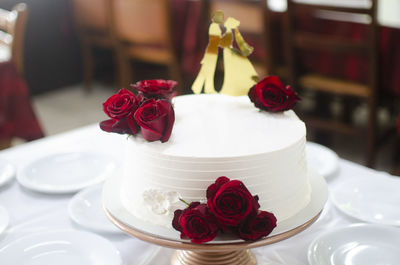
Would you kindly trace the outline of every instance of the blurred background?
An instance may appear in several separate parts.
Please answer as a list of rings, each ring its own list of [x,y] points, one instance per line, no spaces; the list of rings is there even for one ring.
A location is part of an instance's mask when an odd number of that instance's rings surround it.
[[[180,94],[191,94],[190,87],[200,68],[200,64],[208,39],[208,28],[211,14],[216,10],[223,10],[226,16],[232,16],[241,21],[240,30],[246,41],[255,48],[250,57],[260,77],[270,74],[278,75],[285,84],[290,84],[302,98],[295,111],[306,123],[309,140],[328,146],[342,157],[368,166],[400,175],[400,127],[399,110],[400,80],[400,0],[394,0],[219,0],[24,0],[0,0],[0,148],[5,148],[25,142],[105,120],[101,103],[118,89],[140,80],[160,78],[178,80]],[[222,83],[222,64],[215,80],[217,87]]]

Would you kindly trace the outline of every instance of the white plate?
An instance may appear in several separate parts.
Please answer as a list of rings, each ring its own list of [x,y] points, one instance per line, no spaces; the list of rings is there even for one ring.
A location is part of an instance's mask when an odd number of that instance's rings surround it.
[[[306,148],[307,162],[309,167],[317,172],[326,178],[333,176],[337,171],[339,167],[339,160],[338,156],[335,152],[328,148],[322,145],[316,143],[310,142],[306,142]]]
[[[21,238],[8,244],[0,249],[0,259],[10,265],[70,265],[74,264],[79,265],[121,265],[122,261],[118,250],[107,240],[95,234],[83,231],[66,230],[58,231],[43,232],[30,235]]]
[[[124,208],[119,195],[121,190],[121,178],[119,174],[106,180],[103,189],[103,205],[115,218],[134,229],[155,237],[170,240],[182,242],[189,242],[191,241],[181,239],[179,232],[173,229],[153,224],[139,219]],[[311,170],[309,171],[310,183],[312,190],[310,202],[307,206],[294,216],[278,223],[276,227],[269,236],[272,236],[286,232],[302,225],[314,217],[323,209],[328,197],[328,188],[324,178]],[[209,243],[216,244],[239,243],[244,241],[233,237],[229,234],[220,235]]]
[[[102,183],[85,189],[76,194],[70,201],[68,206],[68,210],[70,218],[77,224],[87,229],[92,230],[97,232],[116,233],[122,233],[121,230],[117,229],[106,216],[104,210],[102,206]]]
[[[368,222],[400,226],[400,210],[399,206],[400,200],[400,178],[383,176],[385,175],[381,175],[376,177],[365,177],[365,179],[359,178],[343,182],[332,191],[331,198],[333,203],[338,209],[352,217]]]
[[[377,225],[375,224],[355,224],[347,227],[331,230],[314,240],[309,247],[308,254],[308,260],[310,265],[376,265],[398,265],[400,261],[400,254],[399,250],[400,242],[400,229],[395,227]]]
[[[88,186],[102,182],[108,176],[116,170],[117,164],[112,157],[103,154],[79,152],[74,152],[70,153],[63,153],[55,154],[41,158],[30,163],[17,172],[17,179],[21,185],[29,189],[46,193],[70,193],[78,191]]]
[[[11,163],[4,159],[0,159],[0,187],[8,183],[15,175],[16,171],[15,167]]]
[[[2,206],[0,206],[0,235],[5,231],[9,224],[9,216],[7,210]]]

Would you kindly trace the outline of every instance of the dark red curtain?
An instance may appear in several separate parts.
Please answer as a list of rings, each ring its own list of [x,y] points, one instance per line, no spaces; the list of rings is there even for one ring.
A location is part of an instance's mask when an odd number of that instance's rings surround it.
[[[28,88],[24,80],[18,74],[12,62],[4,62],[0,64],[0,139],[7,139],[13,137],[18,137],[28,141],[37,139],[43,137],[44,134],[36,117],[31,105]]]

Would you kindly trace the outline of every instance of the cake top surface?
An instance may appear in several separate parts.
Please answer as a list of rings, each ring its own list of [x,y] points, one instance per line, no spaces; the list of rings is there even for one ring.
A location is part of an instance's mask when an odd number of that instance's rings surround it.
[[[305,125],[292,110],[279,113],[272,113],[258,110],[246,96],[235,97],[218,94],[203,94],[199,95],[187,95],[174,98],[175,122],[171,137],[167,143],[155,142],[147,142],[141,137],[130,137],[134,142],[139,143],[143,151],[152,152],[162,155],[176,157],[215,158],[240,157],[265,153],[281,150],[298,142],[306,133]]]

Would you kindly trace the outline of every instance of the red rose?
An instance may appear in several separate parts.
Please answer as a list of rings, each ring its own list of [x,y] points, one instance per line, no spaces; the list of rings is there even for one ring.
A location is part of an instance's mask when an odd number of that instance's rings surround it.
[[[122,89],[118,91],[118,93],[113,95],[106,100],[103,104],[103,109],[106,114],[111,118],[117,120],[125,118],[130,114],[134,112],[138,107],[139,103],[133,93],[126,89]]]
[[[154,99],[150,99],[142,103],[133,116],[140,127],[141,133],[144,139],[148,141],[154,141],[161,140],[161,142],[166,142],[170,137],[175,119],[174,112],[172,105],[169,101],[161,99],[156,100]]]
[[[251,194],[242,182],[237,180],[230,180],[226,177],[219,177],[214,184],[210,185],[207,190],[207,204],[210,210],[210,212],[214,214],[222,226],[227,227],[232,226],[236,226],[250,215],[253,214],[255,215],[260,206],[258,203],[258,197],[253,197]]]
[[[264,211],[260,211],[257,215],[252,215],[241,224],[235,232],[240,239],[252,241],[257,240],[271,233],[276,226],[277,219],[272,213]]]
[[[186,209],[182,210],[176,210],[174,213],[174,218],[172,224],[175,229],[181,232],[181,238],[188,238],[194,243],[202,243],[207,242],[213,240],[216,236],[219,229],[215,218],[209,211],[206,204],[201,204],[198,202],[193,202]]]
[[[248,94],[250,99],[256,107],[266,111],[277,112],[288,110],[293,108],[296,102],[300,100],[300,99],[290,86],[284,86],[277,76],[268,76],[259,82],[254,86],[250,90]]]
[[[131,134],[133,135],[137,133],[138,127],[133,115],[137,109],[139,104],[139,100],[135,96],[133,93],[126,89],[122,89],[118,91],[118,93],[113,95],[106,100],[103,104],[103,110],[111,119],[103,121],[99,124],[101,129],[107,132],[113,132],[123,134]]]
[[[171,89],[177,85],[177,81],[169,80],[156,79],[154,80],[146,80],[140,81],[135,84],[131,86],[138,91],[140,96],[141,95],[146,99],[154,98],[157,99],[162,99],[162,98],[170,100],[177,94]]]

